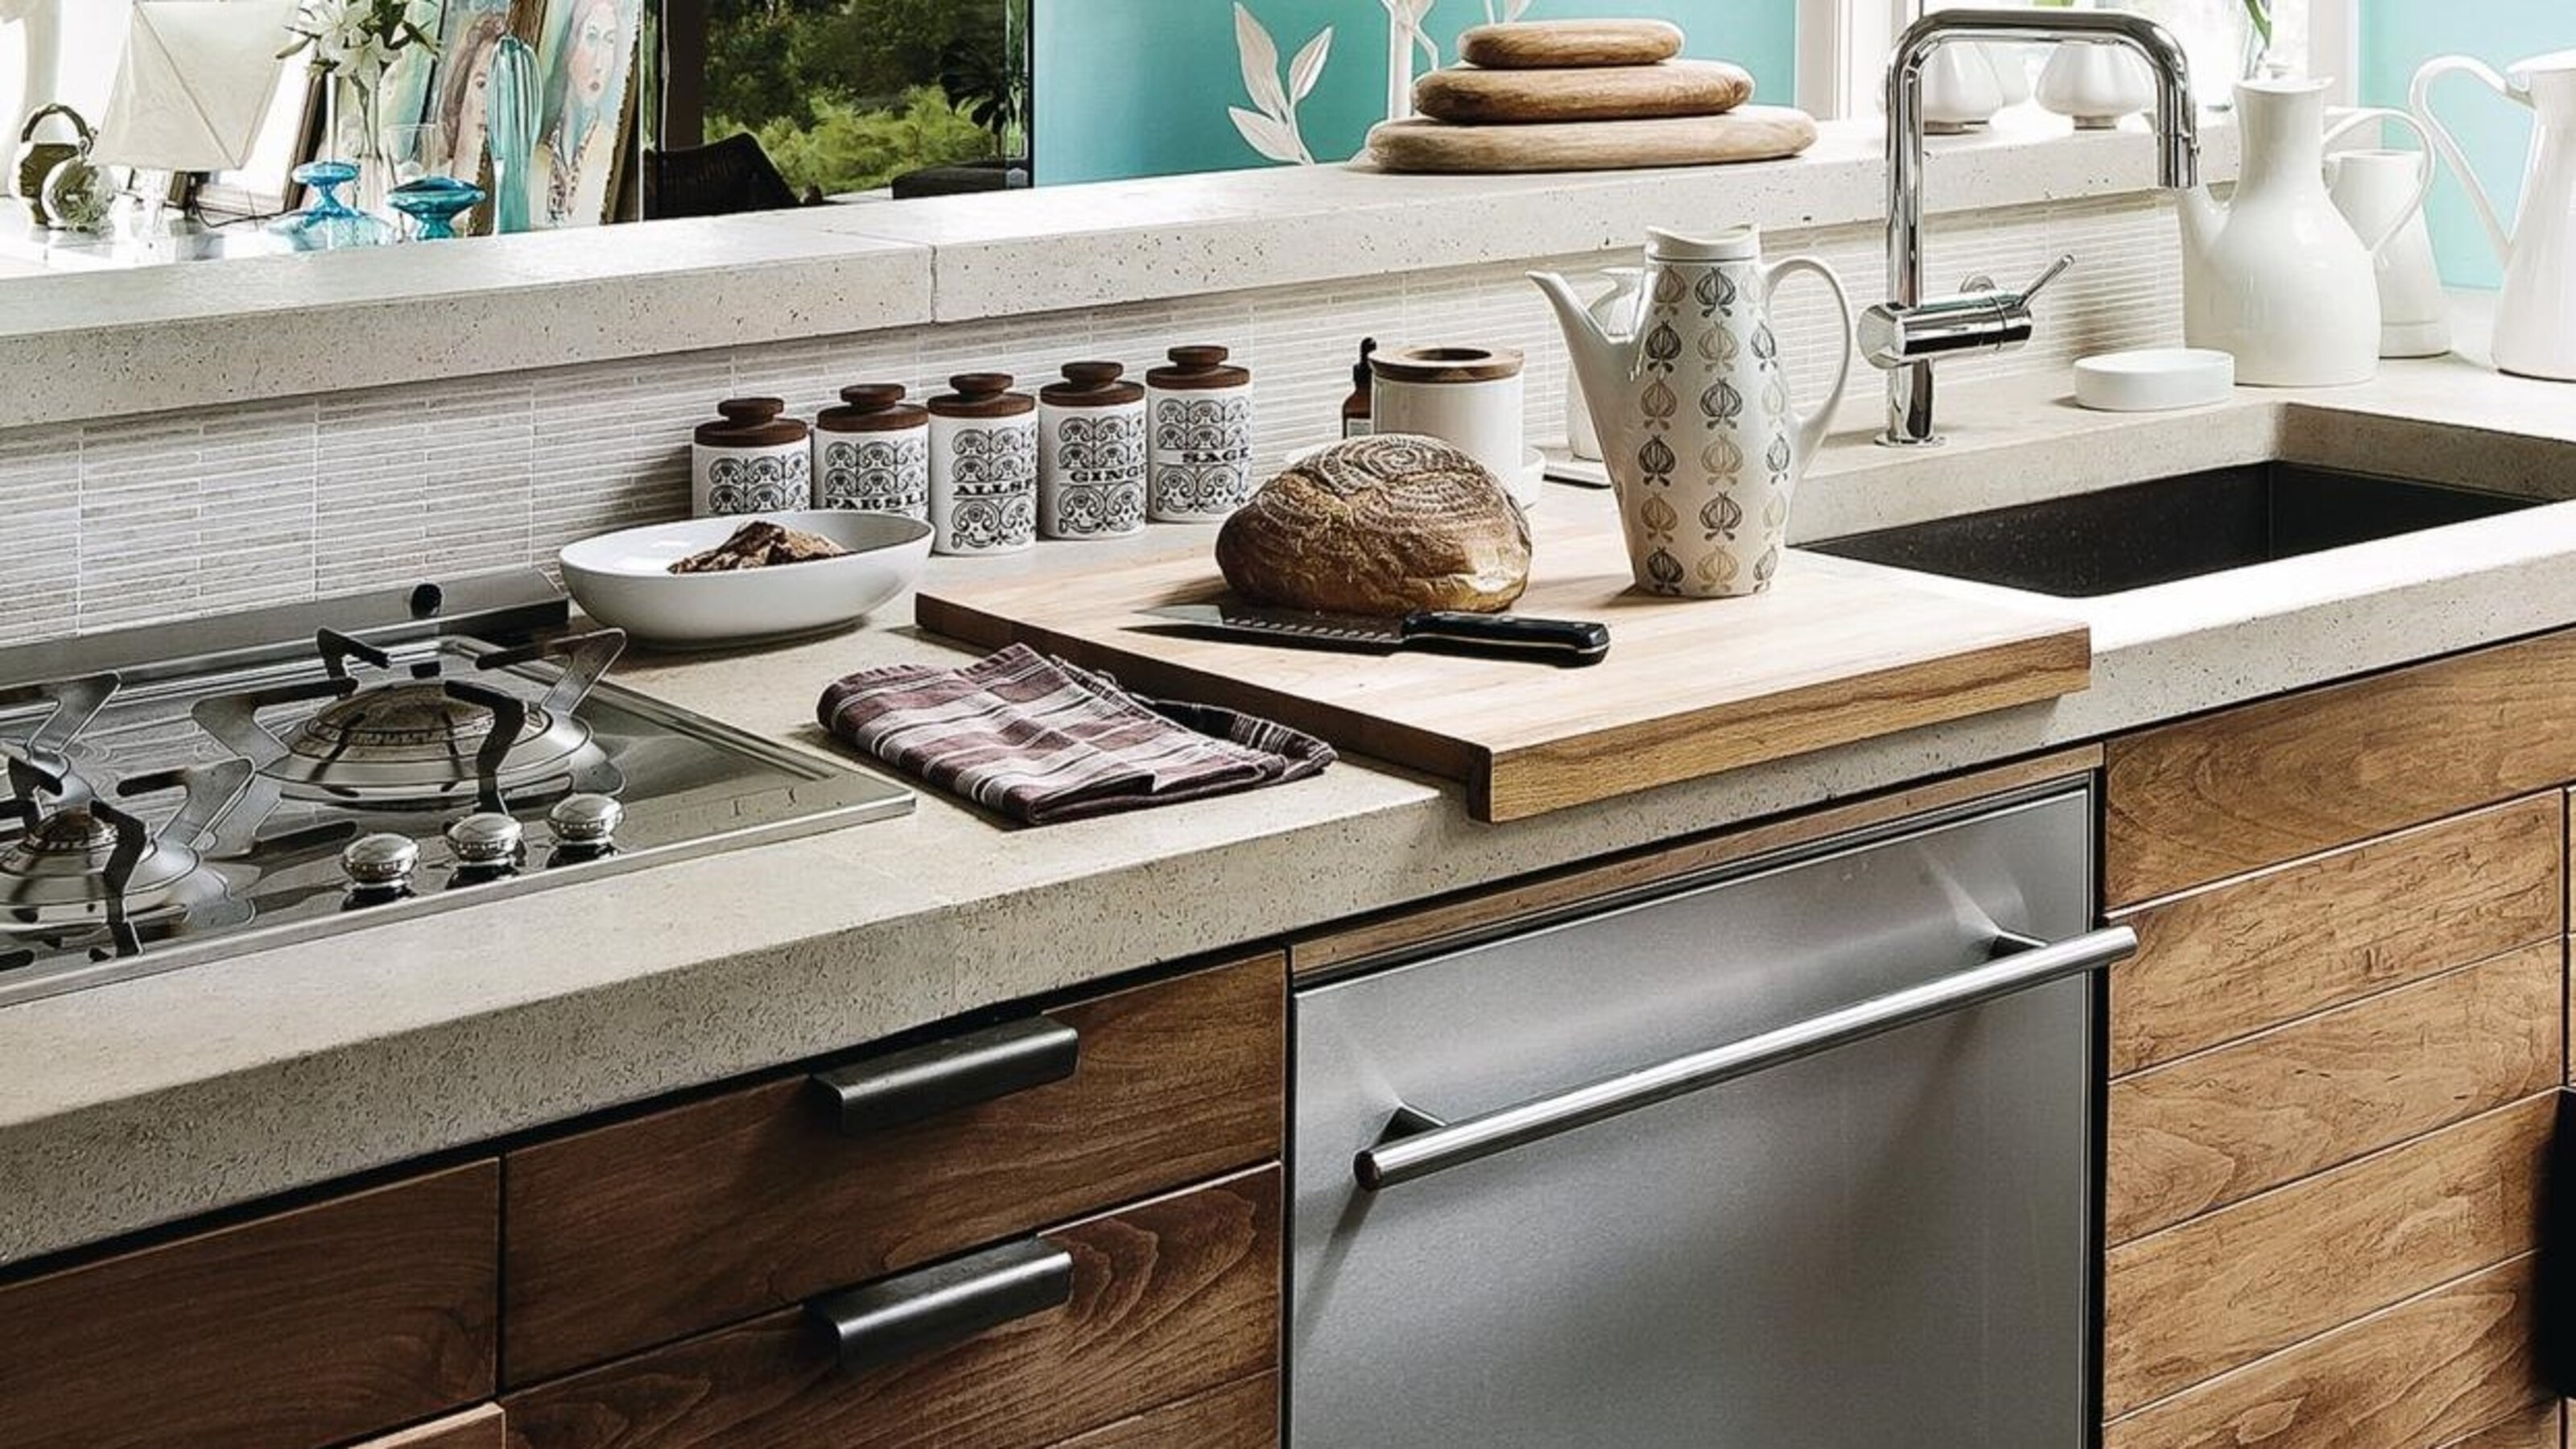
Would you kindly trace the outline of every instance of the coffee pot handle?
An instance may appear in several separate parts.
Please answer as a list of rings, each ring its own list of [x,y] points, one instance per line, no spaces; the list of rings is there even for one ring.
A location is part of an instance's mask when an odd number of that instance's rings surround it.
[[[2438,172],[2432,128],[2409,113],[2389,108],[2368,108],[2355,112],[2327,128],[2322,141],[2329,149],[2337,138],[2367,123],[2393,122],[2412,132],[2424,148],[2413,195],[2376,236],[2361,238],[2366,250],[2376,255],[2422,210]],[[2328,166],[2334,164],[2330,153]]]
[[[1840,277],[1828,264],[1811,256],[1794,256],[1769,264],[1763,271],[1765,312],[1773,311],[1771,303],[1782,281],[1792,273],[1807,272],[1822,278],[1833,297],[1840,321],[1837,331],[1842,349],[1832,388],[1812,411],[1792,414],[1800,461],[1813,457],[1844,394],[1849,379],[1854,353],[1854,325],[1848,294]]]
[[[2484,62],[2465,56],[2445,56],[2428,62],[2414,75],[2409,94],[2409,109],[2441,158],[2458,177],[2500,260],[2509,258],[2512,235],[2499,216],[2466,155],[2429,106],[2431,84],[2444,75],[2455,72],[2472,75],[2504,99],[2529,107],[2529,98]]]

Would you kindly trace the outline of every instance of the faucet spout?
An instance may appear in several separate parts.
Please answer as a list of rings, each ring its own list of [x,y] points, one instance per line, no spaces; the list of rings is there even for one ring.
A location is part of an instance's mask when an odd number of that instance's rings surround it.
[[[2121,44],[2141,56],[2155,75],[2159,184],[2172,190],[2195,187],[2200,177],[2197,113],[2183,48],[2167,29],[2143,16],[2123,11],[2063,11],[2023,8],[1948,10],[1931,13],[1908,27],[1893,47],[1886,82],[1888,204],[1887,215],[1890,311],[1900,314],[1923,304],[1922,255],[1924,142],[1922,79],[1927,58],[1942,44],[1973,40],[2051,43],[2084,42]],[[1914,360],[1890,364],[1890,427],[1880,442],[1900,446],[1938,443],[1932,416],[1932,371],[1930,361]]]

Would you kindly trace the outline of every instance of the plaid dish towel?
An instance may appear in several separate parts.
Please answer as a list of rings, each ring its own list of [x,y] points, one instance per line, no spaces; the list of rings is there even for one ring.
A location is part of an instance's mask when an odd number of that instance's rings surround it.
[[[1216,795],[1315,775],[1336,759],[1325,742],[1275,723],[1212,706],[1152,701],[1126,692],[1112,679],[1014,645],[960,670],[905,664],[863,671],[830,685],[817,705],[819,722],[836,737],[930,783],[1020,822],[1043,824]]]

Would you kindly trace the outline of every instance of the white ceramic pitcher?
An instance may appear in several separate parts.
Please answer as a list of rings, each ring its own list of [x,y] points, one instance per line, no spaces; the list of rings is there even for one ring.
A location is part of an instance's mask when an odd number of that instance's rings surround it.
[[[2329,386],[2365,382],[2376,373],[2382,324],[2375,255],[2419,209],[2432,176],[2425,168],[2409,202],[2375,236],[2359,236],[2330,199],[2324,175],[2324,146],[2335,137],[2360,125],[2391,120],[2419,130],[2403,112],[2365,109],[2327,127],[2324,123],[2326,80],[2284,78],[2242,82],[2234,89],[2244,154],[2233,200],[2220,204],[2203,185],[2183,194],[2180,208],[2184,246],[2187,343],[2233,354],[2239,383],[2272,386]]]
[[[1596,320],[1569,282],[1553,274],[1531,274],[1553,303],[1586,395],[1617,495],[1634,577],[1640,590],[1661,595],[1712,598],[1755,594],[1768,587],[1778,567],[1792,495],[1848,382],[1852,353],[1850,308],[1842,283],[1830,267],[1810,256],[1763,262],[1758,229],[1744,225],[1704,241],[1650,230],[1642,301],[1634,328],[1611,330]],[[1781,280],[1797,271],[1818,275],[1830,289],[1840,316],[1841,355],[1831,392],[1813,412],[1798,413],[1792,405],[1769,303]]]
[[[2492,355],[2496,366],[2505,372],[2557,380],[2576,380],[2576,51],[2563,51],[2522,61],[2502,75],[2478,60],[2462,56],[2441,57],[2424,64],[2413,80],[2409,101],[2443,159],[2459,177],[2506,270],[2496,308]],[[2472,75],[2498,94],[2534,112],[2535,128],[2527,165],[2518,226],[2508,231],[2459,146],[2430,110],[2429,93],[2434,81],[2454,71]]]

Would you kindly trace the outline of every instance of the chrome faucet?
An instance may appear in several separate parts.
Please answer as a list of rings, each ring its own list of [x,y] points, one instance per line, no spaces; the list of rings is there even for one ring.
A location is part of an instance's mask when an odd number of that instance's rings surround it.
[[[2200,164],[2196,114],[2183,48],[2164,27],[2131,12],[2022,9],[1935,11],[1907,28],[1891,55],[1886,92],[1888,175],[1887,232],[1891,300],[1870,309],[1859,325],[1861,349],[1874,365],[1890,372],[1890,426],[1878,441],[1894,447],[1939,443],[1933,420],[1933,358],[1963,351],[2010,351],[2032,335],[2031,299],[2072,262],[2062,257],[2036,281],[2018,292],[1997,290],[1988,279],[1974,278],[1959,294],[1927,300],[1922,285],[1923,66],[1939,45],[1967,40],[2120,43],[2140,54],[2156,73],[2160,184],[2174,190],[2197,185]]]

